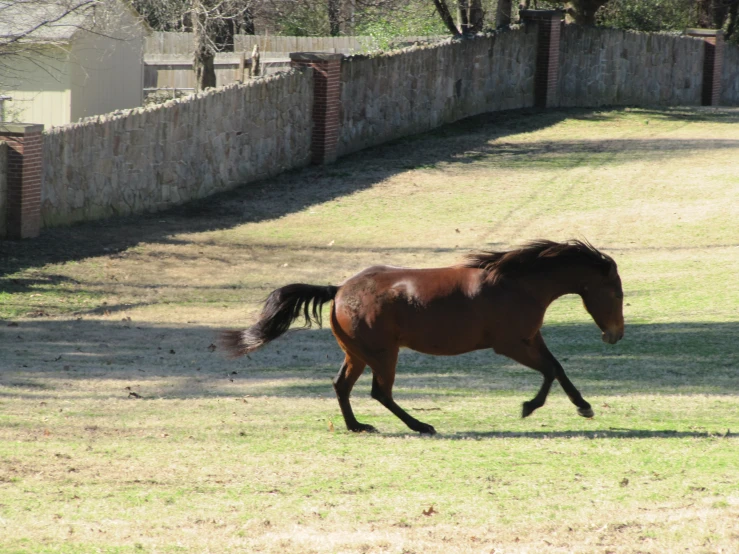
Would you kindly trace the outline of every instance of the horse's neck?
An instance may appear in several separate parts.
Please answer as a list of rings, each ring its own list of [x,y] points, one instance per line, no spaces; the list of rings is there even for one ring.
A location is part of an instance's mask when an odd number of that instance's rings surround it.
[[[568,294],[581,294],[583,283],[587,281],[589,269],[585,267],[569,266],[554,269],[550,271],[524,276],[519,279],[519,284],[545,308],[558,298]]]

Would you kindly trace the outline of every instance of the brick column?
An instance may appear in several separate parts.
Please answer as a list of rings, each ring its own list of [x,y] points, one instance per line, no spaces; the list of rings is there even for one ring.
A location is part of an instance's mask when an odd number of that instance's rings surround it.
[[[707,106],[716,106],[720,104],[723,55],[724,43],[723,31],[719,30],[703,29],[687,29],[685,32],[688,36],[700,38],[704,41],[704,57],[703,72],[702,95],[702,105]]]
[[[560,41],[563,12],[559,10],[522,10],[518,13],[523,21],[537,24],[537,45],[534,93],[536,107],[554,107],[558,105],[558,99],[557,94],[558,90]]]
[[[331,163],[336,160],[340,121],[340,78],[342,54],[324,53],[290,53],[291,65],[298,67],[311,67],[314,71],[314,96],[312,141],[311,145],[312,155],[312,163],[317,164]]]
[[[41,226],[41,216],[42,140],[43,125],[27,124],[0,123],[0,139],[8,143],[7,161],[6,200],[7,211],[6,224],[6,237],[13,239],[31,238],[39,235]]]

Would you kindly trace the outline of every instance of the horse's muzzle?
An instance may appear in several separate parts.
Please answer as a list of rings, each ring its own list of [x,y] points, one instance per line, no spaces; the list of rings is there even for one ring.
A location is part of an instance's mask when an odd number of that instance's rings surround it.
[[[616,330],[607,330],[602,332],[602,338],[603,342],[610,344],[615,344],[624,337],[624,333],[623,329]]]

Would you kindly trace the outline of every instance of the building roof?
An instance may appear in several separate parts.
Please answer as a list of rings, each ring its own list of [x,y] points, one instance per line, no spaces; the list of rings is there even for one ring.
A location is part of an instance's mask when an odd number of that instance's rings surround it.
[[[108,0],[0,0],[0,35],[4,40],[0,42],[7,42],[7,39],[16,39],[20,42],[30,43],[47,42],[70,42],[75,34],[82,29],[98,32],[115,34],[115,22],[105,15],[115,12],[111,8],[112,4],[117,3],[125,9],[133,11],[128,1]],[[148,27],[139,16],[134,14],[144,27]]]

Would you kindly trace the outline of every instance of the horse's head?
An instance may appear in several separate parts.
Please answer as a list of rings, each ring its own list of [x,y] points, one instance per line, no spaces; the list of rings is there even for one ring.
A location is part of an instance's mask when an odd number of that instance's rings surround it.
[[[614,344],[624,337],[623,300],[623,291],[621,281],[614,261],[606,271],[594,270],[583,283],[580,293],[586,309],[592,317],[602,332],[602,340],[607,343]]]

